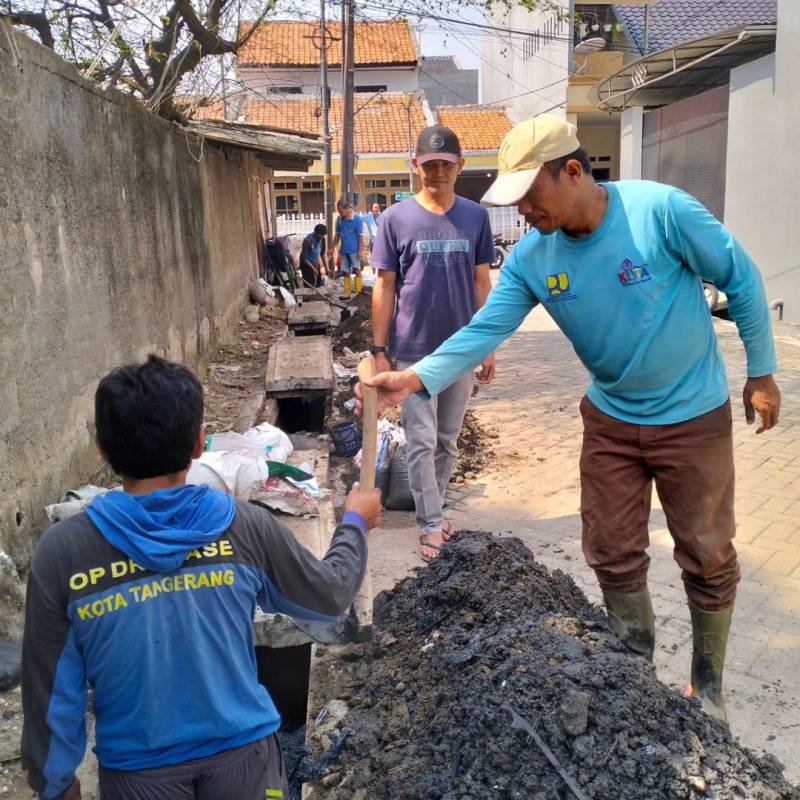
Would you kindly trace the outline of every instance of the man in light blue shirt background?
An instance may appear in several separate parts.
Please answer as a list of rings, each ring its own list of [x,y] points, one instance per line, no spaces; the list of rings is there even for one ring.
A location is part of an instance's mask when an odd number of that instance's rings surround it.
[[[688,598],[693,630],[693,651],[689,689],[713,717],[726,719],[721,679],[740,570],[733,542],[735,532],[732,421],[727,377],[701,284],[705,279],[724,291],[746,350],[748,373],[742,397],[748,424],[760,416],[759,434],[777,424],[781,397],[772,375],[777,367],[768,307],[760,274],[740,244],[698,201],[677,188],[643,180],[595,184],[588,156],[580,146],[574,125],[546,113],[515,127],[500,144],[498,177],[482,200],[493,205],[516,205],[534,230],[517,244],[486,304],[469,323],[428,356],[402,372],[380,374],[369,383],[379,388],[382,405],[393,405],[415,391],[435,395],[478,364],[516,330],[535,305],[542,304],[569,339],[592,379],[581,407],[585,430],[580,465],[583,551],[603,590],[611,627],[630,648],[652,660],[655,641],[654,612],[647,587],[648,525],[653,482],[661,500]]]

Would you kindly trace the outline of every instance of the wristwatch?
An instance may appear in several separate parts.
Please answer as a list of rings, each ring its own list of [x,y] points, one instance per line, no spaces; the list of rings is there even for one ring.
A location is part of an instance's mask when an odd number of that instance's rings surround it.
[[[370,354],[375,355],[382,353],[386,354],[387,350],[386,346],[378,346],[372,345],[369,350]]]

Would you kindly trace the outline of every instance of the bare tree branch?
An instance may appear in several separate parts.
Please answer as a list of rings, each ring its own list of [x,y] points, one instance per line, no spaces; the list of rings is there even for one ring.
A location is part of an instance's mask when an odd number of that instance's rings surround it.
[[[13,24],[33,28],[38,34],[43,45],[51,49],[55,49],[55,42],[50,23],[47,17],[44,13],[25,12],[13,13],[1,13],[0,18],[8,19]]]

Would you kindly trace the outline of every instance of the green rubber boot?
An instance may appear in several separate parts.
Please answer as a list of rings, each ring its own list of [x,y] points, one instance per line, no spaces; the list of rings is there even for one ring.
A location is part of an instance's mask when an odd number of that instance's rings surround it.
[[[655,619],[649,590],[635,593],[614,592],[602,589],[610,627],[630,650],[645,657],[648,661],[652,662],[655,644]]]
[[[727,644],[734,606],[715,612],[704,611],[689,601],[693,635],[693,651],[691,671],[691,679],[692,695],[700,699],[704,711],[710,716],[723,722],[728,722],[722,690],[723,674]]]

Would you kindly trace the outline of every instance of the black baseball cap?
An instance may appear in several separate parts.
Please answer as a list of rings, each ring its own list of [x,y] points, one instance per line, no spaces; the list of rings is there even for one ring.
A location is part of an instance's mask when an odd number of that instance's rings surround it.
[[[423,164],[430,161],[439,160],[457,163],[462,156],[461,146],[457,135],[449,128],[439,125],[425,127],[418,135],[415,158],[418,164]]]

